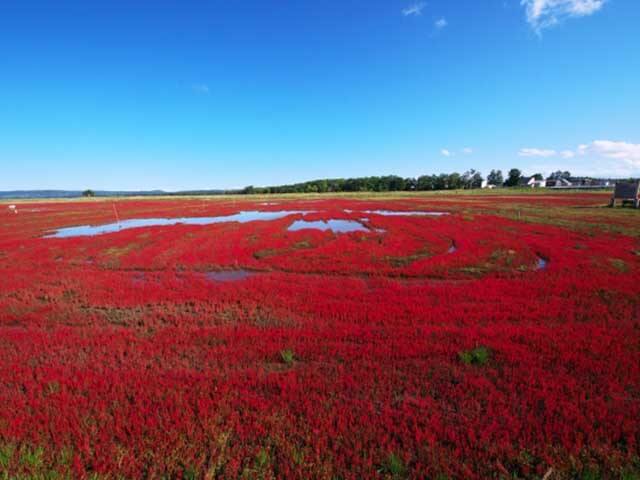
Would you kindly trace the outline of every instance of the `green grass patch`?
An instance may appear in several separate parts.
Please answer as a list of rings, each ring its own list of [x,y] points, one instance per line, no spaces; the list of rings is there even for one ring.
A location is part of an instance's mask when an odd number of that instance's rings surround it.
[[[408,478],[408,469],[403,460],[398,455],[391,451],[378,470],[378,472],[388,477],[395,479],[401,479]]]
[[[492,354],[490,349],[484,346],[479,346],[471,350],[462,351],[457,354],[461,362],[467,365],[485,365],[490,359]]]
[[[619,272],[624,273],[628,272],[629,268],[625,261],[621,259],[614,258],[610,258],[609,260],[613,268]]]
[[[282,361],[287,365],[292,365],[295,361],[295,355],[293,351],[289,349],[285,349],[280,352],[280,356]]]

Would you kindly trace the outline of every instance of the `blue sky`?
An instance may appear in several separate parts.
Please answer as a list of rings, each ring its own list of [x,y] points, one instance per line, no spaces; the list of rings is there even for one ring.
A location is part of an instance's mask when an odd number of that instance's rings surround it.
[[[568,169],[575,173],[614,176],[640,175],[640,3],[636,0],[403,0],[279,1],[229,0],[136,1],[2,0],[0,12],[0,190],[30,188],[161,189],[220,188],[276,184],[328,177],[397,174],[406,176],[463,170],[519,167],[529,173]]]

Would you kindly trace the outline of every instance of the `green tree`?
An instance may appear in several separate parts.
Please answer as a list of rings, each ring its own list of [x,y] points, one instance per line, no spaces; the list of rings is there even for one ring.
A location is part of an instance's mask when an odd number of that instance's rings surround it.
[[[512,187],[517,186],[519,182],[522,177],[522,173],[519,169],[515,168],[509,170],[507,179],[505,182],[505,186]]]
[[[404,190],[408,191],[412,191],[417,190],[417,179],[413,178],[407,178],[405,179],[404,180],[405,186]]]
[[[93,190],[89,189],[86,190],[82,192],[82,194],[83,197],[93,197],[95,196],[95,192]]]
[[[328,186],[328,181],[326,180],[321,180],[317,182],[317,186],[318,192],[323,193],[327,192],[329,187]]]
[[[417,178],[416,189],[420,191],[425,191],[434,190],[434,177],[430,175],[423,175]]]
[[[487,178],[487,182],[489,185],[500,186],[504,183],[503,175],[501,170],[491,170],[491,171]]]
[[[449,185],[448,181],[450,176],[449,175],[445,173],[441,173],[435,178],[434,189],[435,190],[443,190],[449,188],[448,185]]]
[[[472,176],[471,181],[471,188],[481,188],[483,183],[484,179],[480,172],[476,171]]]
[[[459,189],[464,187],[463,183],[463,179],[461,175],[457,172],[453,172],[447,176],[446,185],[444,188],[449,189]]]
[[[472,169],[462,174],[462,184],[463,188],[467,189],[480,188],[482,184],[483,180],[482,175],[477,170]]]

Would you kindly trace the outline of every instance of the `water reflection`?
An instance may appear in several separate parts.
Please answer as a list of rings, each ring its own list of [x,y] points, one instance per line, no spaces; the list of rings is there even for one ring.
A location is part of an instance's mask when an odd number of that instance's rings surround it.
[[[47,238],[63,238],[83,236],[92,236],[117,232],[128,229],[157,226],[190,225],[205,225],[228,222],[235,222],[244,223],[254,221],[266,221],[280,219],[290,215],[311,213],[311,211],[297,210],[285,210],[281,211],[263,212],[265,211],[242,211],[235,214],[223,216],[199,217],[158,218],[129,219],[118,222],[101,225],[87,225],[62,228],[51,234],[44,236]]]
[[[546,269],[548,265],[549,261],[546,259],[540,256],[538,256],[537,260],[536,269],[539,270]]]
[[[331,219],[327,221],[314,221],[296,220],[288,228],[289,231],[296,231],[306,229],[315,229],[325,231],[330,230],[336,233],[347,233],[360,231],[367,232],[370,230],[359,222],[352,220]]]
[[[424,211],[402,211],[380,210],[366,210],[362,213],[371,214],[375,214],[385,216],[440,216],[449,215],[449,212]]]
[[[205,275],[208,280],[220,282],[231,282],[240,281],[252,276],[256,273],[241,269],[239,270],[217,271],[207,272]]]

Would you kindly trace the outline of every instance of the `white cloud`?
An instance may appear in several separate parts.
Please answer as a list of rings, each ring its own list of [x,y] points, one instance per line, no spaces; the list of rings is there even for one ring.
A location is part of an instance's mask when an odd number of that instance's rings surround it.
[[[469,155],[473,153],[473,149],[468,147],[464,148],[462,150],[463,153]]]
[[[423,10],[426,6],[426,2],[417,2],[407,7],[402,10],[402,14],[405,16],[417,16],[421,15]]]
[[[198,94],[208,95],[210,92],[208,85],[204,84],[193,84],[191,87],[192,91]]]
[[[592,153],[596,155],[610,159],[621,161],[634,168],[640,168],[640,144],[635,144],[619,141],[601,140],[597,140],[585,147],[586,152]]]
[[[557,151],[549,149],[527,148],[523,148],[518,152],[518,156],[525,157],[541,157],[545,158],[550,157],[557,155]]]
[[[452,154],[449,150],[445,149],[441,149],[441,153],[443,156],[450,157]]]
[[[585,144],[580,144],[577,149],[576,152],[578,155],[585,155],[587,152],[589,148],[589,145]]]
[[[437,30],[441,30],[445,28],[448,24],[447,20],[443,17],[434,22],[434,26],[436,29]]]
[[[640,144],[636,144],[622,141],[596,140],[586,144],[581,144],[573,150],[563,150],[557,153],[561,159],[551,163],[528,167],[542,171],[569,170],[578,175],[611,176],[640,176]],[[545,158],[557,156],[555,150],[529,149],[521,149],[519,155],[525,157],[541,157]]]
[[[558,24],[566,18],[573,17],[581,17],[590,15],[596,12],[602,8],[607,0],[521,0],[521,4],[525,6],[527,19],[528,22],[538,34],[544,29]]]

